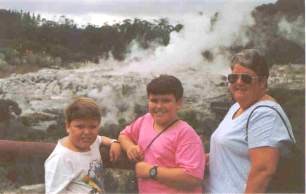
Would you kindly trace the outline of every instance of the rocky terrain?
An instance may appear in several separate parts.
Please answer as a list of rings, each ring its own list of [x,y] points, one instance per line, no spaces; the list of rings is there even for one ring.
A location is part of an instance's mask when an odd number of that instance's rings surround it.
[[[0,99],[10,99],[16,102],[22,111],[18,119],[27,127],[42,131],[49,131],[59,124],[57,122],[60,116],[62,116],[63,109],[75,96],[87,96],[95,98],[101,106],[103,114],[103,126],[107,126],[121,122],[125,123],[133,120],[135,116],[145,112],[145,106],[146,93],[145,86],[154,75],[148,75],[144,77],[140,74],[131,73],[123,75],[112,71],[107,71],[103,69],[85,67],[80,69],[70,70],[60,70],[44,69],[37,72],[20,75],[15,74],[6,79],[0,80]],[[209,102],[215,97],[226,94],[226,85],[223,75],[216,75],[205,73],[191,71],[182,73],[178,72],[177,76],[184,80],[185,94],[185,110],[192,110],[206,114],[211,114],[208,110]]]

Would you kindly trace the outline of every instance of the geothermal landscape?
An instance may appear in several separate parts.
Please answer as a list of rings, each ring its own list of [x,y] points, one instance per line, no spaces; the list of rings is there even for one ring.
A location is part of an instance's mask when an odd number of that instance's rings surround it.
[[[304,1],[284,1],[280,0],[272,4],[258,5],[243,3],[239,4],[239,12],[236,3],[227,3],[218,9],[194,13],[187,16],[182,16],[171,20],[183,25],[182,30],[171,32],[168,45],[152,44],[148,49],[142,49],[135,40],[129,46],[129,52],[124,60],[117,60],[110,55],[109,59],[100,58],[96,64],[90,62],[71,65],[71,68],[57,67],[42,68],[37,71],[24,74],[12,74],[0,80],[0,107],[7,107],[14,104],[16,111],[3,108],[1,114],[8,116],[0,121],[0,139],[8,139],[32,141],[51,142],[55,143],[57,139],[65,135],[63,115],[63,109],[74,98],[80,96],[86,96],[94,98],[100,106],[103,114],[101,132],[112,137],[116,137],[122,128],[136,117],[146,112],[146,84],[153,78],[161,74],[169,74],[177,76],[183,82],[184,92],[184,105],[179,115],[191,124],[202,138],[207,150],[210,136],[226,112],[232,101],[227,89],[226,75],[230,72],[229,65],[232,54],[243,48],[258,47],[266,56],[271,67],[271,76],[269,80],[270,93],[282,104],[292,123],[300,148],[304,149],[304,145],[305,71],[305,10],[298,9],[294,6],[304,7]],[[22,192],[16,189],[22,185],[30,184],[43,183],[43,178],[39,172],[43,170],[32,168],[35,163],[29,164],[30,168],[17,162],[0,168],[0,191]],[[133,187],[127,189],[127,177],[131,177],[131,172],[109,169],[107,181],[116,182],[117,186],[109,189],[115,192],[132,191]],[[28,180],[25,174],[33,176],[33,180]],[[19,179],[12,179],[12,174],[19,176]],[[24,172],[18,174],[18,170]]]

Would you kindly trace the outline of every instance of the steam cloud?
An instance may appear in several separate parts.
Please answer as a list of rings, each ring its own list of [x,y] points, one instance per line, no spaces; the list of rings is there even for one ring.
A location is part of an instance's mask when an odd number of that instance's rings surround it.
[[[278,25],[278,30],[279,34],[283,36],[283,37],[296,43],[300,46],[303,47],[305,42],[300,40],[303,40],[305,36],[305,31],[304,26],[305,22],[302,16],[298,16],[296,20],[292,22],[288,22],[286,18],[282,18]]]
[[[229,53],[224,48],[229,47],[235,43],[242,45],[246,44],[248,40],[245,35],[246,27],[252,25],[254,22],[250,14],[255,5],[245,2],[239,3],[239,11],[237,11],[237,3],[227,2],[218,12],[207,12],[184,15],[179,18],[175,18],[179,23],[184,25],[183,29],[179,32],[172,32],[169,45],[165,47],[154,47],[148,51],[144,51],[138,50],[137,43],[132,43],[131,48],[132,54],[125,61],[129,66],[120,71],[123,73],[126,72],[136,72],[148,74],[161,73],[170,73],[175,74],[179,71],[185,71],[189,69],[196,69],[203,72],[210,68],[210,72],[216,72],[225,74],[228,70],[227,66],[229,57]],[[202,54],[207,51],[213,56],[212,60],[207,60]],[[170,21],[175,19],[170,17]],[[211,20],[215,17],[215,21]]]
[[[161,46],[154,43],[150,49],[144,50],[140,49],[136,41],[130,45],[130,53],[123,62],[116,62],[112,59],[106,61],[102,60],[100,62],[103,67],[108,67],[112,69],[111,74],[119,76],[125,76],[133,74],[137,76],[144,77],[149,80],[153,77],[165,73],[175,75],[182,81],[185,89],[185,96],[189,99],[186,103],[196,109],[206,108],[203,105],[205,99],[222,94],[227,91],[223,88],[216,88],[217,85],[224,81],[221,77],[229,72],[229,62],[230,54],[225,48],[234,44],[244,45],[248,40],[245,35],[246,31],[246,27],[252,25],[254,22],[250,14],[255,5],[251,3],[239,3],[239,12],[237,12],[237,4],[228,2],[219,9],[220,10],[194,13],[173,18],[169,18],[170,22],[176,22],[184,25],[183,29],[179,32],[172,32],[170,36],[170,43],[166,46]],[[123,100],[118,97],[114,96],[114,91],[109,87],[104,87],[101,91],[93,90],[89,95],[99,100],[109,112],[105,119],[108,122],[115,122],[119,114],[127,120],[132,120],[128,114],[122,114],[120,102]],[[131,110],[136,99],[141,100],[143,103],[145,99],[145,85],[136,89],[132,96],[128,97],[124,97],[124,103],[126,103],[126,109]],[[206,51],[213,57],[207,60],[202,54]],[[201,103],[203,106],[196,106]]]

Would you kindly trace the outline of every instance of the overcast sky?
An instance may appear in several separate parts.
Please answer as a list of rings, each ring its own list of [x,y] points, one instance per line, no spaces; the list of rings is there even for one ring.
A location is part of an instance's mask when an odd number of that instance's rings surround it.
[[[224,4],[224,2],[229,1],[237,3],[237,8],[239,8],[239,2],[246,0],[0,0],[0,8],[28,11],[40,14],[48,19],[56,20],[62,15],[72,19],[77,23],[82,24],[92,23],[97,25],[101,25],[105,22],[111,23],[115,20],[119,21],[125,18],[132,18],[136,17],[148,19],[149,18],[157,18],[194,13],[201,11],[216,10]],[[274,2],[277,0],[248,0],[254,2],[254,4],[258,5],[269,2]]]

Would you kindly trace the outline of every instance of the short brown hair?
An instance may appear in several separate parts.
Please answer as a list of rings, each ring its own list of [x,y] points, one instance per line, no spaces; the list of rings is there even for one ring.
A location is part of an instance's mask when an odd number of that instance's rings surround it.
[[[239,64],[254,71],[256,74],[256,75],[267,78],[269,77],[269,68],[268,64],[267,64],[264,56],[260,54],[260,52],[256,49],[245,49],[234,55],[231,61],[231,66],[232,70],[235,64]]]
[[[183,89],[182,84],[179,79],[171,75],[169,75],[163,74],[158,77],[153,79],[147,86],[147,94],[148,96],[151,94],[157,95],[162,94],[160,95],[168,94],[172,94],[175,96],[176,100],[180,100],[182,98],[183,94]]]
[[[97,104],[93,99],[86,97],[79,97],[75,100],[71,103],[71,104],[67,106],[64,112],[65,116],[65,119],[66,123],[70,123],[72,120],[77,119],[94,119],[100,122],[101,122],[101,113]]]

